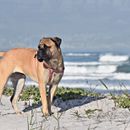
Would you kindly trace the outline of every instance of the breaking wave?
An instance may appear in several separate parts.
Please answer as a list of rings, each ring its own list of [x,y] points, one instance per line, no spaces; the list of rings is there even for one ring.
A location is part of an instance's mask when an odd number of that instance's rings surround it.
[[[89,53],[67,53],[66,56],[78,56],[76,57],[88,56],[93,55]]]
[[[82,75],[95,74],[93,73],[97,74],[112,73],[116,71],[117,67],[116,65],[98,65],[100,66],[94,65],[96,66],[92,65],[93,66],[87,65],[89,66],[66,66],[65,71],[65,75],[74,75],[72,76],[78,75]]]
[[[99,59],[100,62],[123,62],[128,60],[129,58],[129,56],[125,55],[117,55],[108,54],[104,55],[101,55]]]

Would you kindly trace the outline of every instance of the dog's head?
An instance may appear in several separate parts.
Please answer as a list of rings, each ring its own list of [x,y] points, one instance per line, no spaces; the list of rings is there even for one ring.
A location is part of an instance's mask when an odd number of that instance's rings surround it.
[[[58,53],[60,53],[61,49],[60,51],[60,45],[62,40],[60,38],[56,37],[44,37],[46,38],[42,38],[39,43],[38,48],[37,57],[38,61],[43,62],[41,61],[46,61],[47,62],[51,59],[57,57]]]

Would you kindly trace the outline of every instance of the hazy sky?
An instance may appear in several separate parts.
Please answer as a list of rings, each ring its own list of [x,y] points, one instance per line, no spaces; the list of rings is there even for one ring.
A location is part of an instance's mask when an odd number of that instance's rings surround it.
[[[0,0],[0,50],[6,50],[15,47],[37,47],[40,38],[46,36],[60,36],[63,40],[62,47],[64,51],[114,51],[125,52],[123,51],[129,52],[130,48],[130,0]]]

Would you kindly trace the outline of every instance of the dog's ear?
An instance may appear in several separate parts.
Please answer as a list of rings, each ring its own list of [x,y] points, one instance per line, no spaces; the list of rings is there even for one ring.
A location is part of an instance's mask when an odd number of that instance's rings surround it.
[[[63,40],[58,37],[55,37],[50,39],[54,42],[55,42],[56,46],[59,48],[61,44],[62,41]]]

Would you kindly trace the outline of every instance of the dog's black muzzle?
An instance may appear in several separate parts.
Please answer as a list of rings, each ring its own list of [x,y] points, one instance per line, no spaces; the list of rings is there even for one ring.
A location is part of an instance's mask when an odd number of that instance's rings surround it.
[[[46,61],[46,62],[50,60],[51,58],[51,54],[50,50],[45,48],[46,49],[42,48],[39,48],[37,54],[37,58],[39,62]]]

